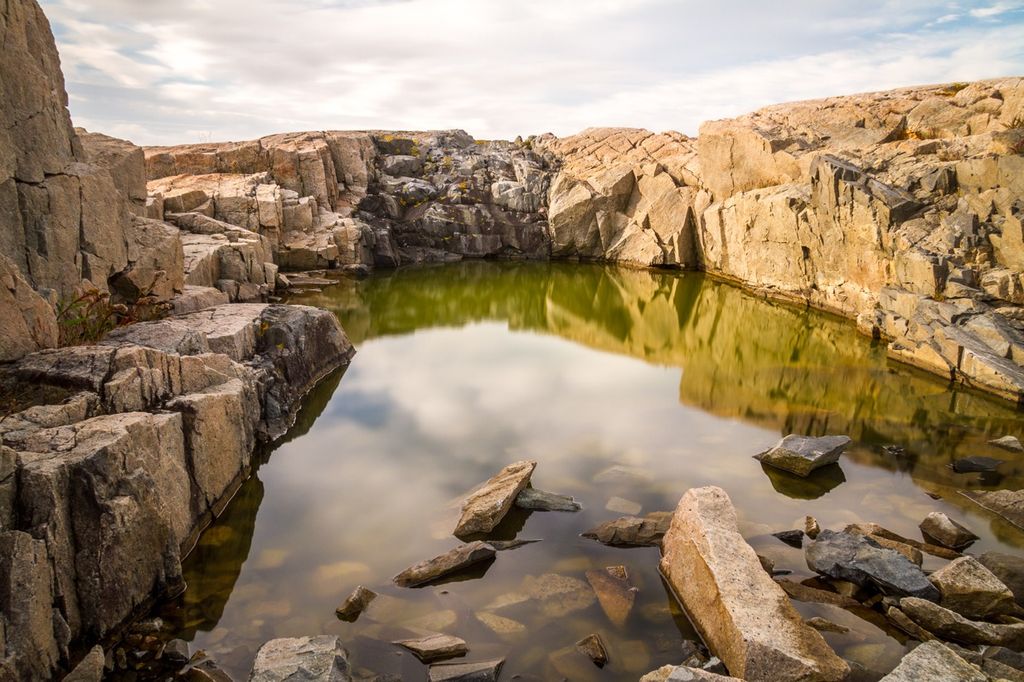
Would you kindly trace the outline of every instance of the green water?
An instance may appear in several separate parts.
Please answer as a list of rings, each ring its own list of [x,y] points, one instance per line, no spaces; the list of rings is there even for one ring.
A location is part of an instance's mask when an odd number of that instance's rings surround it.
[[[187,593],[158,611],[195,648],[205,648],[238,679],[245,679],[257,646],[270,638],[325,633],[341,635],[356,668],[426,680],[426,667],[390,642],[426,630],[441,630],[467,640],[470,660],[506,656],[503,678],[632,680],[661,665],[680,662],[680,643],[696,636],[659,581],[656,548],[613,549],[579,537],[580,532],[621,514],[604,509],[612,497],[624,498],[649,511],[672,509],[689,487],[716,483],[732,495],[747,541],[798,580],[810,576],[801,551],[782,544],[769,533],[799,527],[808,513],[828,528],[869,520],[918,538],[917,523],[930,511],[943,510],[982,536],[973,549],[1016,551],[1024,536],[955,494],[961,488],[1024,487],[1024,460],[985,445],[989,438],[1010,434],[1024,437],[1023,415],[1008,405],[887,362],[883,348],[856,334],[851,324],[811,311],[769,303],[701,276],[581,265],[474,262],[382,273],[290,299],[335,311],[359,352],[346,373],[333,376],[310,395],[298,422],[185,562]],[[514,512],[498,530],[499,537],[539,539],[456,581],[417,589],[399,589],[389,579],[406,567],[457,545],[451,534],[463,494],[514,460],[537,459],[533,486],[575,496],[585,507],[579,514]],[[640,593],[628,621],[618,627],[584,594],[576,611],[532,599],[512,603],[534,576],[551,573],[582,580],[587,569],[624,564]],[[836,471],[804,481],[766,471],[750,457],[789,433],[850,435],[855,441]],[[850,633],[824,635],[839,653],[881,674],[892,668],[906,649],[898,633],[830,606],[796,604],[804,616],[820,615],[850,628]],[[612,657],[603,671],[553,654],[593,632],[600,633]],[[358,583],[383,595],[355,624],[339,622],[333,610]],[[953,474],[950,460],[976,453],[1010,460],[995,478]],[[515,621],[497,634],[476,616]],[[889,443],[904,447],[906,455],[896,459],[880,450]],[[630,477],[601,475],[614,464],[630,468]]]

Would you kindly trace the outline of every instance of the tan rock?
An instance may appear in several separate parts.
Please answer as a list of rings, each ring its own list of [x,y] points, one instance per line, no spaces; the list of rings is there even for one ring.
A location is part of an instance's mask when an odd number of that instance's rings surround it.
[[[599,570],[591,570],[586,572],[586,577],[594,591],[603,610],[611,622],[620,627],[625,624],[632,610],[638,589],[630,584],[625,568],[621,566],[614,566]]]
[[[992,572],[972,557],[965,556],[955,560],[931,574],[928,578],[939,590],[942,595],[940,605],[968,618],[988,619],[998,615],[1013,614],[1018,612],[1013,594]]]
[[[529,484],[531,474],[536,466],[535,461],[522,461],[508,465],[467,498],[462,507],[462,514],[453,533],[457,537],[463,538],[489,532],[497,526],[511,508],[520,492]]]

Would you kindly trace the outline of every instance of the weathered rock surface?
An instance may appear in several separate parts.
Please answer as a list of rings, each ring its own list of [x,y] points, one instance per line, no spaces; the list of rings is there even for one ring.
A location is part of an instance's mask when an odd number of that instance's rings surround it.
[[[868,536],[877,541],[882,540],[888,540],[940,558],[953,560],[960,557],[961,553],[946,547],[918,541],[911,538],[907,538],[898,534],[875,523],[851,524],[844,528],[845,532],[855,533]]]
[[[515,506],[524,509],[536,511],[564,511],[571,512],[578,511],[583,507],[571,497],[532,488],[526,488],[519,493],[515,500]]]
[[[552,573],[547,573],[539,576],[526,576],[523,581],[521,591],[530,598],[538,602],[541,613],[550,618],[559,618],[590,607],[596,600],[595,593],[587,583],[575,577]]]
[[[504,663],[504,659],[494,659],[486,661],[470,663],[448,663],[431,665],[428,671],[429,682],[497,682],[500,671]]]
[[[592,660],[594,664],[600,668],[607,664],[609,659],[608,654],[600,635],[595,633],[587,636],[576,643],[576,648],[583,654]]]
[[[851,533],[823,530],[815,541],[806,548],[807,566],[816,572],[831,578],[844,580],[860,585],[872,585],[886,594],[900,596],[917,596],[938,602],[939,592],[927,579],[920,567],[895,550],[884,548],[871,538]]]
[[[324,635],[314,637],[284,638],[272,640],[264,644],[257,653],[249,679],[250,682],[349,682],[351,675],[346,653],[337,637]]]
[[[983,508],[1000,516],[1018,528],[1024,530],[1024,490],[968,491],[961,490],[960,494],[971,500]]]
[[[962,550],[974,543],[978,538],[975,534],[942,512],[930,512],[919,525],[924,538],[941,546],[956,550]]]
[[[408,649],[420,660],[427,663],[465,655],[469,651],[466,643],[462,638],[441,634],[436,634],[417,639],[399,640],[394,643]]]
[[[762,463],[794,473],[800,476],[807,476],[814,470],[837,462],[842,453],[850,442],[850,438],[846,436],[811,437],[792,434],[785,437],[769,450],[754,457]]]
[[[594,539],[604,544],[623,547],[636,546],[658,546],[668,529],[672,519],[672,512],[652,512],[643,517],[624,517],[604,523],[581,534],[584,537]]]
[[[508,465],[467,498],[462,507],[462,514],[454,531],[455,536],[464,539],[475,535],[488,533],[496,527],[511,508],[518,496],[529,483],[531,474],[536,466],[536,462],[527,460]]]
[[[674,666],[668,665],[647,674],[640,678],[640,682],[724,682],[732,680],[738,680],[739,678],[721,675],[698,668],[686,666]]]
[[[490,546],[480,541],[475,541],[455,548],[446,553],[425,561],[418,563],[394,577],[394,582],[398,585],[404,587],[415,587],[432,581],[462,570],[477,563],[493,559],[497,552]]]
[[[1015,613],[1017,610],[1012,591],[990,571],[972,557],[961,557],[932,573],[929,578],[942,594],[939,604],[968,618],[988,619],[995,616]]]
[[[762,569],[755,553],[738,532],[736,513],[726,493],[716,486],[689,490],[682,498],[663,541],[661,571],[713,652],[723,661],[731,673],[749,680],[799,679],[806,680],[843,680],[850,669],[829,647],[819,633],[805,624],[783,591]]]
[[[946,646],[938,642],[932,641],[921,644],[903,658],[899,665],[890,673],[883,678],[881,682],[918,682],[924,680],[939,682],[986,682],[989,678],[975,666],[967,662]]]
[[[98,645],[93,647],[71,672],[63,678],[62,682],[101,682],[105,672],[105,658],[103,648]]]
[[[899,603],[900,609],[916,623],[926,630],[944,639],[969,644],[978,644],[1004,646],[1017,650],[1024,646],[1024,623],[1000,624],[971,620],[930,601],[914,597],[905,597]]]

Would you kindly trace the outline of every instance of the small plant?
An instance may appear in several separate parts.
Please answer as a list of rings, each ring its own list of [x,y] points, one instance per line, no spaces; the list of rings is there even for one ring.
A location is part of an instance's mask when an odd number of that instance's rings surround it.
[[[1020,114],[1013,118],[1008,125],[1008,129],[1024,129],[1024,114]]]
[[[170,304],[158,300],[150,291],[146,291],[134,301],[127,304],[115,303],[111,302],[109,293],[100,291],[93,287],[86,290],[75,298],[58,302],[56,311],[59,335],[59,345],[63,347],[96,343],[115,328],[138,322],[150,321],[164,317],[170,311]]]

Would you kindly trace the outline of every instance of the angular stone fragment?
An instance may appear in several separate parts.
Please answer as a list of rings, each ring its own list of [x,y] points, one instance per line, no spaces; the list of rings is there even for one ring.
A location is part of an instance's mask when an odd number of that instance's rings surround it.
[[[586,577],[594,591],[603,610],[608,618],[617,626],[623,626],[628,618],[634,604],[638,589],[630,584],[626,570],[621,565],[598,570],[590,570],[586,572]]]
[[[988,569],[972,557],[965,556],[955,560],[931,574],[929,578],[942,594],[940,605],[969,618],[989,619],[995,616],[1015,613],[1017,609],[1012,592]]]
[[[1018,528],[1024,530],[1024,490],[971,491],[961,490],[959,493],[984,508],[1000,516]]]
[[[812,540],[817,538],[821,530],[818,521],[812,516],[805,516],[805,526],[804,533]]]
[[[672,512],[652,512],[642,517],[621,517],[613,521],[606,522],[581,534],[582,537],[594,539],[606,545],[623,547],[638,546],[655,546],[660,543],[671,522]]]
[[[850,533],[824,530],[806,550],[806,559],[808,567],[820,574],[862,585],[873,585],[886,594],[901,596],[919,596],[936,602],[939,598],[939,592],[930,582],[918,566],[896,551],[884,548],[870,538]]]
[[[486,543],[498,551],[504,551],[518,548],[529,544],[533,544],[542,541],[538,539],[514,539],[505,541],[499,540],[491,540]]]
[[[465,538],[493,530],[504,517],[512,506],[520,492],[529,484],[531,474],[536,466],[536,461],[520,461],[507,466],[466,499],[462,508],[462,514],[453,533],[456,537]]]
[[[1013,452],[1024,452],[1024,447],[1016,437],[1007,435],[996,439],[990,440],[988,444]]]
[[[821,617],[813,617],[806,620],[807,624],[820,632],[830,632],[842,634],[849,632],[849,628],[838,624]]]
[[[785,437],[769,450],[753,457],[765,464],[791,472],[800,476],[807,476],[816,469],[838,462],[839,457],[852,440],[846,436],[811,437],[792,434]]]
[[[805,624],[783,591],[762,569],[755,553],[739,533],[735,511],[726,493],[716,486],[689,490],[682,498],[663,541],[661,571],[713,652],[723,661],[731,673],[748,680],[843,680],[850,673],[847,664],[834,653],[819,633]]]
[[[986,682],[989,678],[975,666],[967,662],[946,646],[936,641],[930,641],[920,645],[904,657],[898,666],[881,680],[881,682],[922,682],[926,680],[930,682]]]
[[[497,682],[500,671],[504,663],[504,658],[480,662],[466,663],[455,663],[433,664],[428,670],[428,676],[429,682]]]
[[[428,560],[418,563],[395,576],[394,581],[397,585],[404,587],[415,587],[457,572],[477,563],[491,559],[496,555],[496,550],[490,546],[480,541],[461,545],[443,554]]]
[[[923,557],[921,551],[911,545],[868,532],[861,524],[850,524],[844,530],[844,532],[867,536],[881,546],[898,552],[917,565],[921,566],[923,562]]]
[[[489,629],[496,634],[503,637],[508,637],[520,635],[526,631],[526,626],[515,620],[484,611],[475,614],[476,618]]]
[[[524,509],[536,511],[563,511],[572,512],[579,511],[582,507],[572,497],[548,492],[532,488],[526,488],[516,497],[515,506]]]
[[[914,597],[905,597],[899,603],[900,609],[918,625],[943,639],[968,644],[996,645],[1018,650],[1024,646],[1024,623],[1004,624],[996,624],[970,620],[950,610],[929,601]]]
[[[987,552],[977,557],[978,561],[990,571],[1011,590],[1018,604],[1024,606],[1024,557],[997,552]]]
[[[467,643],[463,639],[449,635],[441,634],[437,634],[417,639],[400,640],[393,642],[411,651],[421,661],[427,663],[465,655],[468,651]]]
[[[349,622],[354,622],[358,617],[369,605],[377,596],[377,594],[361,585],[356,587],[353,591],[336,610],[336,614],[339,619]]]
[[[268,641],[258,650],[248,682],[349,682],[351,675],[346,653],[338,637],[325,635],[313,637],[284,638]]]
[[[608,654],[600,635],[596,634],[590,634],[576,643],[577,649],[592,660],[597,667],[602,668],[609,660]]]
[[[91,649],[88,653],[75,667],[68,675],[63,678],[62,682],[100,682],[104,676],[105,658],[103,648],[98,645]]]
[[[721,675],[698,668],[687,666],[674,666],[668,665],[647,674],[640,678],[640,682],[725,682],[738,680],[739,678]]]
[[[782,531],[771,534],[784,543],[790,546],[798,549],[802,548],[803,540],[805,533],[803,530],[795,530]]]

